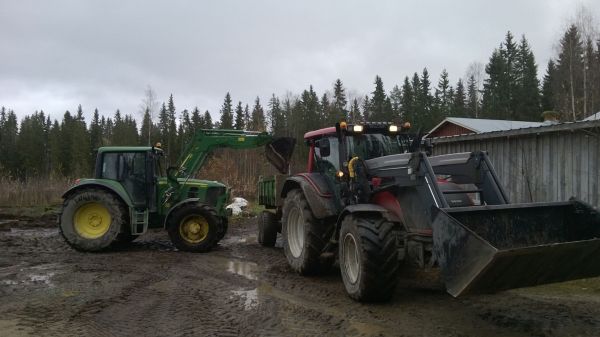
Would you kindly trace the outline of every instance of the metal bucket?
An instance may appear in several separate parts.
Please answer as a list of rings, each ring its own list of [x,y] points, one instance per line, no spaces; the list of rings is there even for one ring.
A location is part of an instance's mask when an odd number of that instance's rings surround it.
[[[600,275],[600,217],[597,211],[590,206],[577,200],[567,202],[516,204],[445,209],[436,209],[433,225],[434,253],[441,269],[447,291],[455,297],[470,293],[483,293],[591,277]]]

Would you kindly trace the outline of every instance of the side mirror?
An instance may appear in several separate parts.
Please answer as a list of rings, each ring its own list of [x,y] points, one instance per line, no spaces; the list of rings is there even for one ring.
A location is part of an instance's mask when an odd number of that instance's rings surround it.
[[[331,149],[330,148],[330,142],[328,138],[323,138],[318,141],[318,146],[321,158],[322,157],[328,157],[330,154]]]

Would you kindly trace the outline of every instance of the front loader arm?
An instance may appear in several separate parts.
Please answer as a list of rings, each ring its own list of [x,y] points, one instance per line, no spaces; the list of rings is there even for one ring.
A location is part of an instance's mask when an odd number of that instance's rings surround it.
[[[248,149],[263,146],[271,142],[274,138],[266,132],[257,132],[233,130],[209,130],[203,129],[197,131],[178,161],[178,166],[167,169],[167,177],[170,189],[165,195],[164,202],[168,201],[172,195],[178,196],[180,185],[177,179],[182,178],[188,179],[201,169],[209,156],[216,148]]]

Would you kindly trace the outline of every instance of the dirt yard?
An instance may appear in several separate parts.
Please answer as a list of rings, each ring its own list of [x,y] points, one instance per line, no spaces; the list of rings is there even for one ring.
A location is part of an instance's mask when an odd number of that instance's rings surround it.
[[[256,244],[256,220],[251,218],[233,223],[228,234],[216,251],[205,254],[194,254],[175,251],[164,232],[150,232],[124,249],[103,253],[80,253],[72,250],[62,240],[52,218],[0,221],[0,336],[600,336],[600,280],[592,279],[549,286],[504,292],[499,294],[455,299],[439,290],[399,289],[392,302],[383,304],[362,304],[351,301],[345,294],[338,269],[326,276],[306,278],[296,275],[288,268],[281,248],[267,249]]]

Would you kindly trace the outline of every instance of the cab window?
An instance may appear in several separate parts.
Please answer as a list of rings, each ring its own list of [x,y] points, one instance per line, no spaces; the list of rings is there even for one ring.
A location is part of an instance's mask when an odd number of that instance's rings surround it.
[[[325,173],[330,171],[334,173],[339,170],[339,148],[338,150],[339,143],[337,137],[334,136],[325,138],[329,140],[330,148],[330,152],[328,156],[321,156],[320,150],[318,146],[315,146],[315,152],[316,162],[321,171]]]

